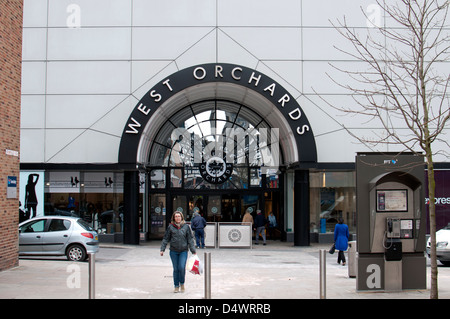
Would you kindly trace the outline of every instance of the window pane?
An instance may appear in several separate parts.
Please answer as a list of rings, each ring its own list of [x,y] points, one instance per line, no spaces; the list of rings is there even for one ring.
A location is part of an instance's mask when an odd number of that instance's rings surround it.
[[[70,227],[71,222],[69,220],[57,219],[52,219],[50,223],[48,231],[50,232],[57,231],[64,231],[69,229]]]
[[[198,167],[187,167],[186,166],[184,174],[185,173],[184,179],[185,177],[185,182],[184,184],[186,189],[194,189],[199,188],[199,187],[203,182],[203,178],[202,178]]]
[[[31,222],[26,224],[21,227],[20,231],[21,233],[34,232],[43,232],[46,220],[38,220],[40,221]]]
[[[279,188],[279,175],[278,175],[274,173],[268,173],[266,176],[266,187],[269,188]]]
[[[250,171],[250,186],[255,187],[261,187],[261,169],[259,168],[251,168]]]
[[[86,230],[90,231],[94,231],[94,229],[85,221],[81,219],[80,219],[76,221],[78,222],[78,224]]]
[[[182,169],[171,169],[170,180],[171,178],[171,185],[169,185],[173,188],[180,188],[183,186]]]
[[[153,189],[161,189],[165,188],[165,170],[163,169],[155,169],[150,172],[150,187]]]
[[[150,209],[150,232],[149,237],[150,239],[155,238],[161,238],[164,234],[166,227],[166,223],[165,219],[166,215],[166,198],[165,194],[151,194],[149,203]]]
[[[356,232],[356,203],[355,172],[315,172],[310,174],[310,210],[311,232],[317,232],[322,233],[329,232],[333,232],[334,228],[340,217],[344,218],[344,223],[348,225],[350,232]]]

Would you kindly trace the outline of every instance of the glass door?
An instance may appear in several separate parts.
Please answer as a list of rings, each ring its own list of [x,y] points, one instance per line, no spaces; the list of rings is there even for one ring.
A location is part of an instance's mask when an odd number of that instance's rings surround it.
[[[208,223],[209,222],[220,222],[222,218],[222,211],[221,196],[219,195],[209,195],[208,198],[206,213],[206,216],[204,216]]]
[[[222,222],[238,222],[242,221],[241,210],[240,199],[240,195],[238,194],[223,194],[221,197]]]
[[[188,216],[187,220],[191,220],[193,217],[194,212],[198,213],[206,219],[205,214],[205,209],[207,205],[206,197],[202,195],[188,195],[185,197],[189,200],[187,201],[188,207]]]
[[[151,194],[149,200],[149,218],[150,222],[149,229],[149,239],[158,239],[162,238],[165,232],[166,228],[166,215],[170,213],[167,212],[166,199],[166,194]]]
[[[243,195],[242,198],[242,202],[241,207],[242,215],[246,213],[247,208],[255,219],[256,216],[256,210],[262,209],[261,208],[261,202],[260,198],[261,196],[257,194],[253,195]]]
[[[189,210],[187,208],[187,200],[185,195],[173,195],[172,198],[172,204],[173,212],[169,215],[173,215],[171,214],[176,211],[179,211],[184,214],[183,215],[185,220],[190,220],[192,216],[189,214]]]

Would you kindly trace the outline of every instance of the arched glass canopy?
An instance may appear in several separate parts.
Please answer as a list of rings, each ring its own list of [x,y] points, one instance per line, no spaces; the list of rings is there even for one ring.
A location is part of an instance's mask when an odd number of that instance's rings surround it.
[[[193,103],[181,109],[170,117],[161,127],[153,140],[146,168],[162,167],[167,168],[180,168],[180,172],[171,174],[184,179],[184,188],[204,188],[237,189],[248,188],[252,179],[250,175],[261,176],[261,168],[270,168],[263,173],[275,175],[279,173],[278,168],[272,164],[281,163],[280,159],[278,129],[271,129],[267,121],[254,111],[242,104],[226,100],[214,99]],[[219,178],[227,171],[226,177]]]

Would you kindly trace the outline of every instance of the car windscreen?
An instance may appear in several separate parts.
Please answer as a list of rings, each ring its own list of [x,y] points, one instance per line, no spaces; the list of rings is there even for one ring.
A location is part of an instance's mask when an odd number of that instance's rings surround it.
[[[79,225],[85,229],[85,230],[90,231],[94,231],[94,230],[87,222],[82,219],[78,219],[77,221]]]

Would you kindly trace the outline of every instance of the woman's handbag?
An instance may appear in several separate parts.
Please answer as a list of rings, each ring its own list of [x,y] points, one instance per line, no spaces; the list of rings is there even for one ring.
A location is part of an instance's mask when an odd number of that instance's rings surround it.
[[[334,254],[336,247],[335,249],[335,245],[333,242],[333,244],[329,251],[330,254]]]

